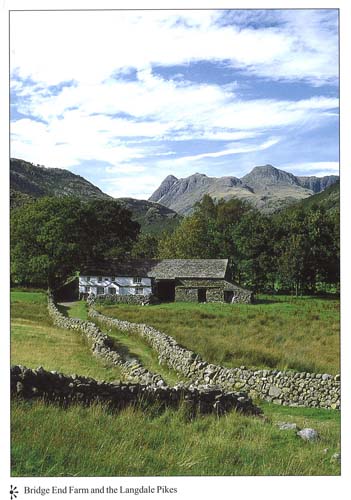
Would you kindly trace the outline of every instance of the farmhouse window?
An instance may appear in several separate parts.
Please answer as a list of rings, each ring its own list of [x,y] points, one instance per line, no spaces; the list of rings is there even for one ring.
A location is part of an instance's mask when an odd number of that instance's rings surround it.
[[[143,295],[143,293],[144,289],[141,287],[136,287],[135,290],[135,294],[138,295]]]
[[[98,276],[98,282],[102,282],[102,276]]]
[[[142,278],[140,277],[133,277],[133,283],[140,283],[142,282]]]
[[[90,286],[85,286],[85,293],[89,293],[90,291]]]
[[[112,295],[116,294],[116,288],[112,287],[109,287],[108,289],[108,293]]]
[[[104,287],[98,286],[97,289],[97,295],[103,295],[104,293]]]
[[[91,277],[90,276],[86,276],[86,281],[90,281]]]

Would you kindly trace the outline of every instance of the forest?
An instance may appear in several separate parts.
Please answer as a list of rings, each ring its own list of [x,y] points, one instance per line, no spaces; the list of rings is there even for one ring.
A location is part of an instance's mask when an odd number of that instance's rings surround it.
[[[264,214],[237,198],[216,201],[206,194],[201,202],[197,203],[192,214],[182,219],[175,229],[155,235],[142,231],[139,224],[132,220],[132,214],[115,200],[95,200],[86,202],[72,197],[59,198],[53,197],[42,198],[12,210],[11,219],[11,278],[13,284],[34,285],[58,285],[78,271],[80,266],[86,262],[111,256],[130,259],[137,258],[228,258],[233,279],[239,284],[256,292],[301,294],[338,293],[340,285],[339,268],[340,249],[339,205],[330,207],[325,203],[306,200],[271,214]]]

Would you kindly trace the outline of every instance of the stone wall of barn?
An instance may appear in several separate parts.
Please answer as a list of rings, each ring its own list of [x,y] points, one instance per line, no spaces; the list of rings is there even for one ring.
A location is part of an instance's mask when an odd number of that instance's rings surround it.
[[[175,301],[190,302],[198,302],[198,289],[206,289],[206,302],[225,302],[227,299],[226,291],[227,284],[225,281],[216,279],[191,279],[183,278],[176,280],[175,295]],[[238,303],[252,303],[252,292],[230,282],[230,287],[231,289],[229,302]]]
[[[224,282],[220,280],[200,279],[189,279],[183,278],[177,280],[175,290],[175,301],[188,302],[198,302],[198,289],[206,289],[206,302],[224,302]]]
[[[175,289],[175,301],[178,302],[197,302],[198,300],[198,292],[197,288],[193,288],[182,286],[176,286]]]
[[[240,287],[236,285],[233,285],[233,295],[231,299],[232,304],[233,303],[252,303],[253,299],[253,293],[249,290]]]

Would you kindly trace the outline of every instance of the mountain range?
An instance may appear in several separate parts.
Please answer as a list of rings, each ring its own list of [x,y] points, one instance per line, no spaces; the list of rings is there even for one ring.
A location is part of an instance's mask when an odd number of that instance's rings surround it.
[[[241,178],[230,176],[216,178],[197,173],[181,180],[172,175],[168,175],[148,200],[142,200],[130,198],[116,198],[120,203],[131,211],[133,219],[140,223],[143,231],[156,234],[166,230],[172,230],[180,221],[183,215],[190,214],[196,202],[200,201],[206,193],[217,199],[229,199],[235,197],[245,200],[264,212],[271,212],[301,200],[312,201],[316,193],[321,193],[338,183],[339,177],[334,175],[322,177],[299,177],[269,165],[254,167],[252,171]],[[10,183],[11,207],[21,206],[33,199],[44,196],[65,196],[74,195],[83,200],[92,199],[112,200],[113,198],[82,177],[64,169],[43,167],[14,157],[10,162]],[[327,195],[328,202],[335,204],[339,196],[338,186],[332,193],[332,199]]]
[[[322,177],[308,176],[297,176],[279,169],[271,165],[255,166],[252,171],[241,178],[231,176],[219,177],[209,177],[204,174],[196,173],[186,178],[178,178],[172,175],[167,176],[154,193],[150,196],[149,200],[164,205],[180,214],[185,215],[190,214],[195,203],[200,201],[205,194],[209,194],[213,198],[218,200],[222,198],[226,200],[235,197],[249,202],[258,209],[267,213],[272,212],[296,201],[320,192],[338,181],[339,177],[334,175]]]

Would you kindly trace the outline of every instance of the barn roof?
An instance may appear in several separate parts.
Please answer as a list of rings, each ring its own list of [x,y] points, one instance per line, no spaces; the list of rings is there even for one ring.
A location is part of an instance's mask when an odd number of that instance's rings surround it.
[[[144,260],[122,261],[115,259],[95,264],[89,265],[81,269],[81,275],[101,276],[106,274],[106,276],[133,277],[133,276],[154,278],[160,280],[164,279],[187,278],[225,278],[228,263],[228,259],[162,259],[158,260],[154,259]]]

